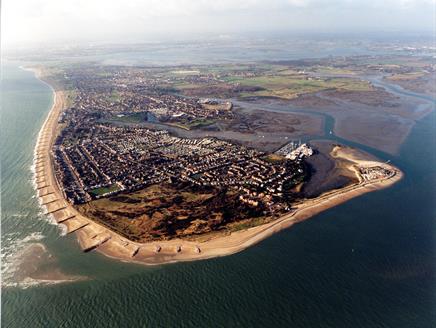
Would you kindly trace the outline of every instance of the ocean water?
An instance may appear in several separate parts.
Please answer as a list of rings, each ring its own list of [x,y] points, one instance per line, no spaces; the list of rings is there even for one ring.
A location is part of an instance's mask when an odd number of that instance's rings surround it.
[[[95,252],[82,254],[73,236],[65,235],[42,213],[34,196],[31,168],[36,137],[53,100],[50,89],[35,78],[31,72],[20,70],[16,63],[8,62],[2,69],[0,149],[1,161],[1,205],[2,275],[1,322],[3,327],[295,327],[436,327],[436,241],[435,209],[436,161],[435,155],[436,139],[435,112],[418,122],[397,156],[390,159],[405,172],[405,178],[391,188],[364,195],[277,234],[249,249],[231,256],[202,261],[149,267],[113,261]],[[67,274],[85,276],[86,280],[62,284],[52,284],[32,282],[14,282],[14,270],[20,249],[33,242],[43,243],[56,261],[56,267]]]

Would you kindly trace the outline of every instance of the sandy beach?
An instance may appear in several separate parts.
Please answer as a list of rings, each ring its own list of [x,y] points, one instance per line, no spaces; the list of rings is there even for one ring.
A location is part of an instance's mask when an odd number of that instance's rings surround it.
[[[203,242],[198,242],[176,239],[166,241],[143,243],[135,243],[82,215],[70,204],[65,200],[54,175],[53,162],[51,151],[56,136],[59,131],[58,120],[59,116],[66,105],[66,93],[54,86],[54,102],[50,112],[40,131],[36,145],[34,162],[35,168],[35,178],[37,193],[41,204],[49,215],[59,224],[65,225],[68,233],[75,233],[82,249],[86,252],[94,249],[109,257],[124,261],[151,265],[185,261],[198,260],[234,254],[251,246],[279,231],[311,217],[323,211],[360,195],[373,191],[388,187],[401,179],[403,175],[401,171],[391,165],[359,158],[358,153],[346,148],[337,147],[332,152],[331,156],[345,159],[349,161],[351,170],[355,165],[364,166],[370,166],[383,165],[396,173],[391,177],[368,182],[363,181],[338,190],[327,192],[316,198],[302,201],[291,212],[270,223],[220,236]],[[44,81],[43,71],[34,70],[37,77]]]

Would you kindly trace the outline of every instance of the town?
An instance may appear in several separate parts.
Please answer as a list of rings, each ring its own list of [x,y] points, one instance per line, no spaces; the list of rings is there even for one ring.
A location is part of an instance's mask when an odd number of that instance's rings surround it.
[[[224,120],[233,118],[232,102],[214,99],[190,97],[175,94],[167,82],[175,83],[180,80],[195,79],[191,82],[211,83],[217,76],[205,75],[182,77],[176,71],[170,78],[155,69],[110,66],[97,68],[89,66],[81,69],[66,70],[58,77],[73,95],[70,105],[61,115],[59,121],[62,127],[54,146],[55,172],[65,198],[73,204],[82,204],[104,197],[120,193],[129,193],[154,184],[183,182],[198,188],[231,189],[238,193],[238,201],[253,207],[264,207],[273,212],[291,208],[291,189],[305,179],[307,172],[303,159],[313,154],[309,146],[289,143],[274,155],[272,161],[269,155],[255,149],[211,137],[191,138],[178,137],[164,129],[148,128],[140,124],[149,121],[185,128],[194,128],[211,120]]]
[[[159,122],[170,125],[189,128],[206,124],[214,119],[232,119],[232,102],[192,97],[184,97],[177,94],[170,86],[169,82],[174,83],[178,81],[177,77],[171,79],[161,75],[153,69],[132,68],[115,66],[99,68],[89,67],[78,70],[68,70],[59,77],[66,86],[73,90],[74,96],[73,106],[65,113],[74,124],[79,120],[84,123],[94,120],[107,121],[132,122],[139,123],[144,121]]]
[[[286,191],[303,180],[305,176],[304,157],[311,155],[311,150],[306,144],[295,146],[289,151],[290,156],[274,161],[268,161],[268,155],[258,151],[213,138],[189,139],[172,136],[166,131],[154,131],[142,128],[124,127],[96,124],[90,130],[86,137],[72,145],[57,144],[55,148],[56,175],[63,186],[64,197],[74,204],[80,204],[106,196],[121,192],[130,192],[143,188],[148,185],[177,181],[184,181],[194,186],[218,188],[226,187],[236,190],[240,193],[239,200],[256,207],[261,202],[269,208],[277,210],[288,207]]]
[[[304,196],[304,184],[314,172],[306,160],[317,152],[308,144],[286,138],[270,151],[255,147],[255,143],[244,143],[235,138],[228,138],[223,127],[239,124],[245,120],[226,93],[224,99],[195,95],[196,86],[203,88],[201,94],[216,92],[215,85],[219,80],[254,76],[259,73],[250,69],[228,72],[194,74],[190,71],[138,67],[98,66],[89,65],[78,69],[65,69],[55,77],[66,87],[69,103],[58,118],[60,129],[52,149],[56,179],[64,198],[83,214],[107,226],[131,240],[142,241],[166,239],[176,236],[187,237],[223,229],[232,230],[265,223],[291,211]],[[361,178],[365,181],[381,179],[392,172],[375,168],[360,168]],[[213,136],[207,135],[211,124],[216,131],[224,131]],[[242,86],[237,82],[227,90],[230,94]],[[190,92],[179,92],[176,86],[189,87]]]

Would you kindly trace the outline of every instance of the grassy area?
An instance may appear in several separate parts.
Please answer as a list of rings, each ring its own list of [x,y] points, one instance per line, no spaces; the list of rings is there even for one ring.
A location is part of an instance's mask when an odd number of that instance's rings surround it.
[[[323,66],[315,68],[315,71],[320,73],[335,74],[354,74],[354,72],[353,71],[348,69],[340,68],[329,66]]]
[[[71,90],[66,91],[66,107],[71,107],[73,105],[75,97],[77,96],[77,91],[73,89]]]
[[[221,65],[223,66],[208,67],[201,71],[216,74],[228,75],[224,77],[220,77],[220,82],[213,84],[192,83],[191,81],[178,81],[171,85],[181,92],[185,92],[189,90],[196,93],[200,93],[203,87],[209,95],[214,87],[219,92],[223,93],[223,90],[232,90],[231,86],[237,84],[243,87],[253,88],[257,88],[257,91],[247,89],[239,93],[239,97],[272,97],[286,99],[294,99],[301,95],[306,94],[314,93],[326,90],[341,90],[359,92],[372,91],[372,87],[368,82],[360,80],[356,78],[348,77],[315,78],[302,73],[296,68],[291,68],[281,65],[259,65],[253,66],[241,65],[237,66],[233,65]],[[354,74],[352,70],[330,66],[314,66],[315,72],[334,74]],[[242,76],[236,73],[239,71],[255,72],[259,76]],[[196,127],[183,124],[179,127],[190,129]]]
[[[198,119],[190,122],[177,122],[165,123],[168,125],[178,127],[185,130],[190,130],[203,127],[208,126],[215,123],[215,121],[213,120],[202,119]]]
[[[229,230],[229,231],[234,232],[247,229],[264,224],[270,221],[272,219],[269,217],[259,217],[255,218],[251,218],[250,220],[246,220],[232,223],[227,226]]]
[[[180,194],[186,202],[195,202],[201,200],[205,200],[210,198],[213,197],[213,194],[204,194],[189,192],[181,192]]]
[[[422,77],[426,75],[425,74],[424,72],[409,72],[411,73],[395,74],[387,78],[388,80],[395,81],[410,80],[414,80]]]
[[[120,93],[118,91],[114,90],[111,92],[110,99],[111,101],[115,102],[119,102],[121,97]]]
[[[189,129],[193,129],[202,127],[211,125],[212,124],[216,122],[213,120],[202,119],[198,119],[191,122],[187,125]]]
[[[90,193],[91,194],[95,196],[101,196],[106,194],[112,192],[120,190],[120,188],[117,184],[113,184],[111,185],[106,187],[102,187],[91,190]]]
[[[267,217],[260,217],[261,213],[257,213],[254,209],[248,209],[238,201],[238,192],[234,190],[217,190],[213,188],[200,190],[188,188],[179,189],[183,185],[175,186],[168,184],[158,184],[130,193],[123,193],[101,198],[76,206],[82,214],[103,224],[132,240],[139,241],[147,241],[159,239],[169,239],[174,237],[189,238],[196,236],[201,236],[205,233],[226,233],[259,225],[271,219]],[[109,191],[109,189],[99,188],[92,192],[100,194]]]
[[[262,158],[266,161],[272,163],[277,163],[282,162],[286,159],[285,158],[284,156],[272,153],[270,154],[269,154]]]
[[[292,99],[297,97],[302,94],[312,93],[330,89],[353,91],[369,91],[373,89],[368,82],[349,78],[333,78],[323,79],[309,78],[297,75],[270,75],[266,76],[247,78],[234,77],[226,78],[226,81],[230,83],[239,83],[245,86],[260,87],[264,89],[259,91],[251,92],[241,93],[242,97],[252,96],[269,97],[275,97],[287,99]]]
[[[200,231],[209,231],[207,220],[220,217],[222,209],[219,204],[214,205],[213,198],[217,196],[216,192],[198,192],[190,190],[179,190],[174,187],[166,185],[154,185],[131,193],[123,193],[106,198],[102,198],[77,206],[78,210],[85,215],[103,224],[133,240],[151,240],[155,238],[164,239],[181,234],[187,236]],[[93,191],[101,193],[107,190],[100,189]],[[204,224],[197,225],[200,219]],[[176,225],[172,224],[177,221]]]
[[[178,82],[173,84],[172,83],[172,87],[176,89],[177,90],[184,91],[182,90],[192,89],[201,88],[205,86],[202,84],[195,84],[187,82]]]

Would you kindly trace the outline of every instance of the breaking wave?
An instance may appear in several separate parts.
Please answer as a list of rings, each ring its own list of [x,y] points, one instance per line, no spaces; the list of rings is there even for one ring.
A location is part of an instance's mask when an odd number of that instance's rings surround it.
[[[19,233],[15,232],[11,232],[13,233],[8,233],[2,236],[1,263],[2,286],[20,286],[19,283],[14,281],[14,276],[17,271],[18,267],[20,263],[20,253],[24,251],[24,249],[33,243],[39,242],[46,237],[40,232],[34,232],[27,236],[23,238],[18,238]]]

